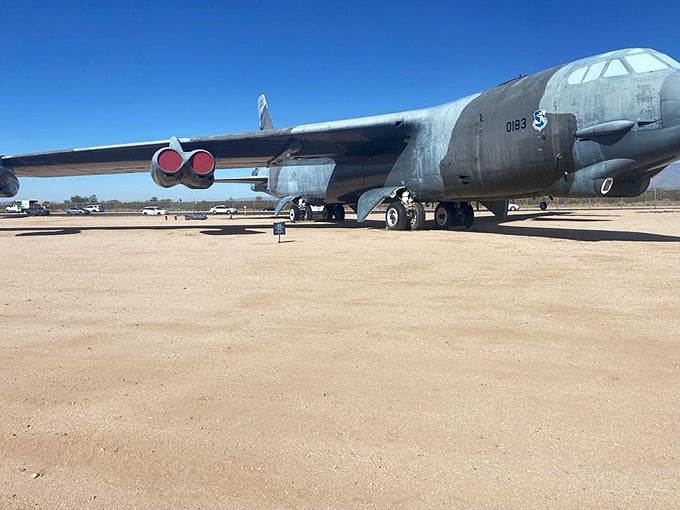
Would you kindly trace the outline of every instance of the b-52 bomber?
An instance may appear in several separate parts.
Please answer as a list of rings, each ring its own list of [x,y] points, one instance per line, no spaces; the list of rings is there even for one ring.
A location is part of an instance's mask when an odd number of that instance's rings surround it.
[[[438,106],[408,112],[274,129],[264,96],[258,97],[260,130],[247,133],[171,140],[1,157],[0,162],[0,196],[15,196],[19,187],[18,177],[49,177],[150,171],[155,183],[165,188],[180,184],[196,189],[205,189],[217,182],[240,182],[279,198],[276,215],[288,204],[292,221],[311,216],[311,206],[323,206],[323,220],[344,221],[346,204],[356,211],[360,223],[382,203],[387,203],[385,219],[388,230],[422,229],[425,225],[424,203],[437,203],[434,215],[435,227],[471,226],[475,217],[471,202],[481,202],[499,218],[506,218],[508,198],[530,197],[634,197],[646,191],[651,178],[680,157],[680,62],[652,49],[623,49],[584,59],[509,81],[489,90]],[[215,179],[215,169],[254,168],[252,176]]]

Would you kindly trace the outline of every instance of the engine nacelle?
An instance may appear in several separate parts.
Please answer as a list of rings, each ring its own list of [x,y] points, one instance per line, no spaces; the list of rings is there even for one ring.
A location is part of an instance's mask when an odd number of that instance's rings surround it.
[[[545,190],[542,194],[553,196],[577,198],[586,198],[607,197],[611,198],[632,197],[637,197],[646,191],[650,183],[650,178],[646,177],[624,177],[617,178],[583,179],[575,179],[571,178],[565,179]]]
[[[633,197],[638,196],[648,189],[650,179],[646,177],[633,177],[626,173],[635,161],[627,159],[615,159],[598,163],[582,169],[561,179],[542,192],[544,195],[579,198],[604,197]]]
[[[214,183],[215,160],[211,153],[202,149],[186,152],[180,149],[178,140],[173,139],[170,146],[159,149],[152,157],[150,172],[154,182],[161,187],[168,188],[180,183],[192,189],[206,189]]]
[[[12,172],[1,166],[0,167],[0,196],[5,197],[14,197],[18,193],[20,186],[18,178]]]

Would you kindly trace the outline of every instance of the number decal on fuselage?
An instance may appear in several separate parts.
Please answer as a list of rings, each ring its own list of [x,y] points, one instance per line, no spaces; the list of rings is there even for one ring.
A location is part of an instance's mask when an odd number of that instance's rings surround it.
[[[509,121],[506,124],[506,132],[509,133],[526,129],[527,125],[527,120],[524,116],[523,118]]]

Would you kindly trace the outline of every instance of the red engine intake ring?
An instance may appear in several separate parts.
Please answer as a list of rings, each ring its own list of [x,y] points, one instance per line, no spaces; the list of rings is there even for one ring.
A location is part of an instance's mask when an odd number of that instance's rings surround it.
[[[181,169],[183,162],[182,154],[171,148],[166,148],[159,151],[156,160],[159,168],[164,172],[169,174],[173,174],[177,172]]]
[[[208,152],[204,150],[196,150],[189,159],[189,164],[194,172],[199,175],[207,175],[213,172],[215,168],[215,161],[213,156]]]

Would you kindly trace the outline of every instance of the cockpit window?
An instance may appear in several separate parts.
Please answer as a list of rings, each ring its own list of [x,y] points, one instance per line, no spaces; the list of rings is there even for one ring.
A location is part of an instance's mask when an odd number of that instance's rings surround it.
[[[666,69],[669,67],[663,62],[646,53],[642,53],[640,54],[635,54],[626,56],[625,59],[631,67],[636,73],[644,73]]]
[[[615,59],[610,61],[605,72],[603,73],[602,77],[604,78],[611,77],[620,76],[628,74],[627,70],[619,59]]]
[[[667,55],[659,53],[655,54],[655,56],[663,61],[671,67],[676,69],[680,69],[680,63],[675,60],[671,57]]]
[[[623,57],[599,61],[589,66],[581,67],[571,72],[567,79],[567,83],[571,85],[575,85],[592,81],[602,78],[609,78],[618,76],[622,76],[632,73],[644,73],[668,69],[669,67],[673,68],[680,69],[680,63],[668,56],[660,53],[647,51],[643,49],[634,49],[624,54]],[[610,53],[602,56],[612,56]]]
[[[588,67],[582,67],[572,72],[569,76],[567,80],[568,83],[574,85],[572,84],[577,84],[581,83],[581,81],[586,72],[587,68]]]
[[[594,80],[598,79],[607,61],[602,61],[591,65],[582,81],[583,83]]]

